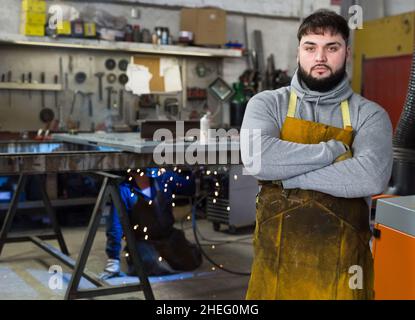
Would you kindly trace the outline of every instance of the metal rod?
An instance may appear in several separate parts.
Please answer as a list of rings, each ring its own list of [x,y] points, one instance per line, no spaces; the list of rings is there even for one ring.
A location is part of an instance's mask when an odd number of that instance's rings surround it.
[[[60,261],[73,270],[75,267],[75,261],[71,258],[64,254],[56,248],[48,243],[42,241],[39,236],[33,236],[28,239],[40,248]],[[95,275],[89,271],[83,270],[82,276],[92,283],[97,286],[103,286],[107,284],[104,283]]]
[[[32,236],[10,236],[5,239],[5,243],[12,243],[23,242],[32,241]],[[57,236],[55,234],[52,234],[48,235],[37,235],[38,238],[42,240],[53,240],[57,239]]]
[[[77,291],[76,296],[78,299],[83,298],[89,298],[99,296],[118,294],[137,291],[142,291],[144,287],[140,284],[129,284],[127,285],[114,286],[103,288],[85,289],[79,290]]]
[[[103,203],[105,199],[106,191],[108,184],[108,178],[104,177],[98,197],[94,208],[92,214],[90,221],[83,243],[81,247],[81,251],[77,259],[75,269],[68,286],[67,290],[65,294],[65,300],[71,299],[76,297],[76,293],[78,288],[82,273],[85,267],[89,253],[93,244],[94,239],[98,228],[101,215],[101,208]]]
[[[49,216],[51,220],[52,226],[54,231],[57,236],[57,240],[61,249],[61,250],[64,254],[69,255],[69,251],[68,250],[61,231],[59,224],[57,220],[56,213],[51,204],[45,185],[46,181],[42,180],[44,179],[39,179],[40,181],[40,189],[42,197],[45,207],[46,211]]]
[[[21,192],[25,186],[27,178],[27,176],[23,174],[20,174],[15,192],[14,193],[12,200],[4,221],[3,226],[0,233],[0,256],[3,249],[7,235],[10,230],[17,208],[18,204],[19,196]]]
[[[136,243],[135,238],[132,232],[132,227],[129,220],[124,204],[122,202],[119,192],[119,187],[118,183],[112,180],[109,184],[109,191],[113,202],[119,216],[119,219],[121,223],[128,247],[130,252],[129,253],[131,257],[135,271],[138,276],[143,287],[143,291],[146,299],[149,300],[154,300],[154,297],[146,271],[143,266],[144,266],[143,262],[138,252],[139,252]]]

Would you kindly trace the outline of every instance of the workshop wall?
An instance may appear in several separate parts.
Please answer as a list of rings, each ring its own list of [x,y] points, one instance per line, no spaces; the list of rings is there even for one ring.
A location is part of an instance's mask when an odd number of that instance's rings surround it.
[[[227,41],[238,41],[249,48],[253,48],[253,31],[259,29],[262,33],[264,63],[270,54],[274,54],[276,69],[287,70],[290,76],[296,68],[296,53],[297,41],[295,35],[300,22],[300,18],[321,7],[331,8],[339,12],[339,6],[330,6],[330,0],[313,1],[309,0],[283,2],[267,0],[257,2],[247,1],[161,1],[119,1],[115,4],[108,1],[92,1],[87,3],[80,1],[64,1],[65,4],[72,5],[80,10],[90,7],[101,8],[113,15],[127,17],[130,24],[137,24],[152,31],[157,26],[167,26],[173,36],[179,34],[180,6],[217,6],[229,11],[227,15]],[[13,65],[13,80],[19,80],[21,73],[32,71],[35,80],[40,71],[45,71],[50,81],[59,68],[59,56],[66,62],[72,54],[77,69],[86,71],[90,81],[80,88],[70,78],[68,90],[79,90],[97,93],[95,72],[99,71],[108,53],[61,49],[32,48],[29,50],[10,46],[3,47],[0,56],[0,67]],[[79,123],[81,130],[90,130],[92,125],[98,127],[108,121],[108,115],[112,114],[111,121],[120,126],[124,124],[134,124],[137,116],[141,119],[153,119],[157,117],[155,108],[142,108],[138,110],[138,98],[130,94],[125,94],[123,115],[119,115],[119,110],[108,111],[105,100],[99,101],[96,94],[92,98],[94,112],[92,118],[89,113],[87,102],[81,106],[81,97],[77,97],[71,120]],[[12,106],[8,105],[9,92],[0,92],[0,111],[3,115],[0,119],[0,130],[14,130],[18,129],[37,130],[43,126],[38,115],[42,108],[40,101],[40,93],[33,91],[31,100],[27,94],[12,94]],[[247,58],[203,59],[187,58],[187,78],[188,86],[207,87],[219,74],[230,84],[236,81],[249,64]],[[12,0],[0,0],[0,32],[10,34],[19,34],[20,1]],[[54,113],[64,119],[68,119],[73,99],[70,93],[59,94],[60,109]],[[194,117],[202,113],[206,103],[198,101],[190,102],[182,114],[182,119],[186,119],[192,113]],[[200,62],[211,72],[204,78],[197,77],[195,69]],[[229,123],[229,106],[224,104],[219,121],[225,124]],[[48,107],[54,108],[54,93],[45,93],[45,102]],[[216,110],[219,106],[216,100],[209,97],[207,104],[210,109]],[[140,9],[140,15],[138,19],[131,18],[132,7]],[[180,101],[180,95],[160,96],[160,105],[168,98],[176,98]],[[112,53],[114,59],[130,58],[124,53]]]
[[[363,10],[363,16],[364,20],[372,20],[390,16],[396,15],[413,11],[415,11],[415,1],[407,0],[373,0],[367,1],[359,1],[359,5],[361,5]]]

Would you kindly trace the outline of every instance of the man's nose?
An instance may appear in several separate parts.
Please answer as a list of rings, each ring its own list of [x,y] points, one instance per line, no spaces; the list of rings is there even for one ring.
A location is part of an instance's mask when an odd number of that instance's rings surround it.
[[[316,51],[316,55],[315,58],[316,62],[326,62],[327,60],[327,58],[325,52],[323,48],[321,48]]]

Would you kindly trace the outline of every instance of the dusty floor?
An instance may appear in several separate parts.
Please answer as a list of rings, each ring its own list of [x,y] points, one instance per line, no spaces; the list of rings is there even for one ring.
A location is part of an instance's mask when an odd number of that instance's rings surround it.
[[[0,257],[0,299],[37,300],[63,299],[67,285],[71,275],[71,270],[63,265],[63,284],[61,289],[51,289],[49,284],[52,274],[48,272],[51,265],[59,265],[60,261],[52,257],[30,242],[6,244]],[[250,277],[236,275],[212,268],[212,264],[204,258],[203,264],[195,271],[160,277],[150,277],[151,286],[156,299],[189,299],[204,300],[227,299],[244,299],[248,283]],[[253,252],[252,247],[252,228],[242,229],[235,234],[229,234],[224,226],[220,232],[214,231],[210,222],[204,219],[198,219],[198,227],[201,235],[200,240],[209,256],[216,262],[226,268],[240,272],[249,272],[252,261]],[[88,270],[98,274],[102,272],[106,261],[105,250],[105,231],[102,225],[96,236],[87,264]],[[86,230],[85,226],[76,228],[63,228],[63,234],[72,258],[76,258]],[[93,299],[145,299],[142,291],[95,298]],[[182,223],[177,223],[175,227],[184,229],[188,240],[194,242],[193,234],[190,221]],[[134,277],[124,276],[108,280],[112,284],[131,283],[139,281]],[[81,288],[94,287],[87,280],[83,279],[80,284]],[[123,271],[126,271],[125,260],[122,264]],[[49,242],[56,245],[56,241]]]

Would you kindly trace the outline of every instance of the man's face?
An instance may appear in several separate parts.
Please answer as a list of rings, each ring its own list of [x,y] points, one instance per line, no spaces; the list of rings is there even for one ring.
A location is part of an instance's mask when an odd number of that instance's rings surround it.
[[[300,69],[300,78],[305,81],[308,87],[313,90],[322,91],[326,91],[335,85],[343,79],[345,72],[345,65],[350,55],[350,47],[347,47],[344,38],[339,34],[332,34],[328,31],[322,35],[314,34],[304,35],[301,39],[298,49],[297,61]]]

